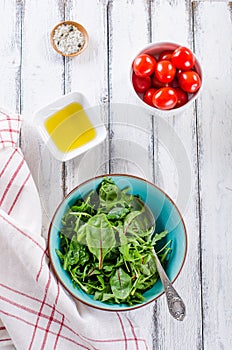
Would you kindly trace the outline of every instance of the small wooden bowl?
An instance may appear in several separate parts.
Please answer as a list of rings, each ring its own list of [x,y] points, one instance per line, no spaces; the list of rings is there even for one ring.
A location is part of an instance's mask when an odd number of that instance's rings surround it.
[[[58,53],[63,56],[71,57],[79,55],[81,53],[85,50],[88,45],[89,38],[86,29],[80,24],[76,22],[72,21],[65,21],[58,23],[53,29],[50,36],[51,43],[54,50]],[[83,46],[79,51],[75,52],[74,53],[66,54],[59,50],[55,44],[54,39],[53,39],[55,31],[59,26],[60,26],[64,24],[71,25],[77,28],[84,36],[85,41]]]

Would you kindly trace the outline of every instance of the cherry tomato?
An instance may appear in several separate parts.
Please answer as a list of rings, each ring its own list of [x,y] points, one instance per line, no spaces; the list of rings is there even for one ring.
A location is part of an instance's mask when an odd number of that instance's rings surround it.
[[[160,109],[164,110],[168,110],[173,108],[176,104],[178,99],[176,94],[175,89],[168,87],[162,87],[164,88],[160,88],[154,95],[152,101],[154,106]]]
[[[158,80],[155,74],[154,73],[151,77],[152,81],[152,85],[156,88],[167,87],[171,85],[170,81],[169,83],[165,83]]]
[[[171,82],[174,79],[176,71],[175,67],[174,67],[170,61],[166,60],[162,60],[157,63],[157,68],[156,66],[155,74],[158,80],[165,83]]]
[[[150,88],[151,84],[151,78],[149,77],[139,77],[135,74],[133,74],[132,79],[132,81],[135,91],[141,93],[145,92],[146,90]]]
[[[181,70],[179,68],[176,72],[176,78],[179,79],[180,74],[184,71]]]
[[[167,60],[171,61],[172,55],[174,51],[170,50],[166,50],[162,52],[159,56],[159,61],[163,60]]]
[[[153,107],[154,107],[152,100],[153,96],[157,90],[158,89],[151,88],[147,90],[144,95],[143,100],[144,102]]]
[[[196,92],[200,87],[201,85],[201,79],[197,72],[193,71],[185,71],[179,74],[179,84],[182,89],[187,92],[192,93]]]
[[[184,70],[188,70],[192,68],[194,66],[195,62],[195,57],[190,49],[180,46],[182,47],[178,47],[173,53],[171,61],[175,67]]]
[[[176,87],[178,88],[175,88],[175,93],[176,91],[177,97],[178,99],[176,104],[175,107],[176,108],[180,107],[186,103],[187,103],[188,99],[188,94],[180,88]]]
[[[146,54],[141,54],[135,58],[133,62],[132,67],[136,75],[140,77],[147,77],[150,75],[155,71],[157,63],[155,58],[153,56]]]

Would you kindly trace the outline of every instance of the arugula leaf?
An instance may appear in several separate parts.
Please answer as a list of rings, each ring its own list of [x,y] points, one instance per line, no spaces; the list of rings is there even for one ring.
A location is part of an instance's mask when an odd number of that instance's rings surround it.
[[[156,233],[152,240],[152,244],[155,245],[157,241],[161,240],[162,239],[167,236],[168,232],[167,230],[165,231],[164,231],[158,234],[159,233]]]
[[[110,220],[116,220],[123,219],[126,215],[127,214],[129,213],[129,209],[124,207],[116,207],[112,209],[111,209],[107,215],[107,218]]]

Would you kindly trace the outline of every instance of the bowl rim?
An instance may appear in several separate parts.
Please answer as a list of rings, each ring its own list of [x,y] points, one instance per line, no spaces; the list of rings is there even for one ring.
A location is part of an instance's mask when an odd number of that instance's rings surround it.
[[[140,102],[144,108],[145,108],[151,112],[164,116],[164,115],[168,116],[169,115],[176,115],[185,111],[199,96],[202,92],[204,85],[204,73],[201,62],[199,60],[194,51],[185,44],[181,44],[176,42],[168,41],[158,41],[160,42],[155,42],[149,43],[137,52],[132,58],[132,62],[130,62],[129,71],[130,84],[131,88],[132,89],[137,100],[140,100]],[[144,102],[143,100],[134,89],[132,81],[133,71],[132,64],[135,58],[139,55],[145,53],[145,51],[152,50],[153,48],[157,48],[162,45],[166,46],[167,45],[172,45],[176,47],[172,50],[176,50],[174,49],[180,46],[189,48],[192,52],[195,58],[195,60],[198,66],[200,71],[201,85],[200,87],[187,102],[187,103],[177,108],[173,108],[168,110],[164,110],[154,107],[156,106],[153,107]],[[162,49],[165,50],[167,49]]]
[[[87,48],[89,40],[88,32],[86,30],[80,23],[74,21],[68,20],[64,20],[66,21],[59,22],[52,30],[50,35],[50,39],[53,49],[58,53],[63,56],[68,57],[73,57],[78,55],[84,51]],[[53,36],[56,29],[63,24],[69,24],[74,26],[84,35],[85,41],[83,47],[78,51],[70,54],[66,54],[59,50],[55,44],[54,41]]]
[[[126,177],[136,179],[144,182],[154,187],[162,193],[163,193],[165,197],[169,200],[176,210],[179,216],[183,226],[185,241],[184,255],[182,259],[181,265],[177,274],[171,281],[173,283],[176,281],[180,274],[185,263],[188,249],[188,239],[186,227],[183,217],[173,200],[170,197],[170,196],[159,187],[153,183],[145,179],[135,175],[115,173],[110,174],[104,174],[96,176],[84,181],[80,184],[76,186],[65,196],[56,209],[51,220],[48,231],[48,251],[49,257],[53,271],[55,275],[59,281],[68,293],[75,299],[90,307],[104,311],[114,312],[129,311],[137,309],[146,306],[152,302],[156,301],[160,297],[166,292],[162,291],[156,296],[150,300],[147,301],[140,304],[136,304],[131,306],[121,308],[111,309],[110,307],[106,308],[89,303],[83,300],[74,294],[65,284],[60,277],[53,262],[52,258],[50,242],[51,242],[51,231],[55,217],[60,208],[68,197],[72,195],[76,190],[87,183],[100,178],[109,177]]]

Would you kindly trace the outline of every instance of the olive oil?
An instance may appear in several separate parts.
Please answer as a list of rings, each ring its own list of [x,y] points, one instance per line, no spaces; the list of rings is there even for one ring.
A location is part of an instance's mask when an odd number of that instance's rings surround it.
[[[92,140],[96,137],[96,131],[87,115],[84,110],[81,104],[74,102],[61,109],[49,117],[45,122],[45,127],[56,146],[59,150],[65,153],[69,152],[86,144]]]

